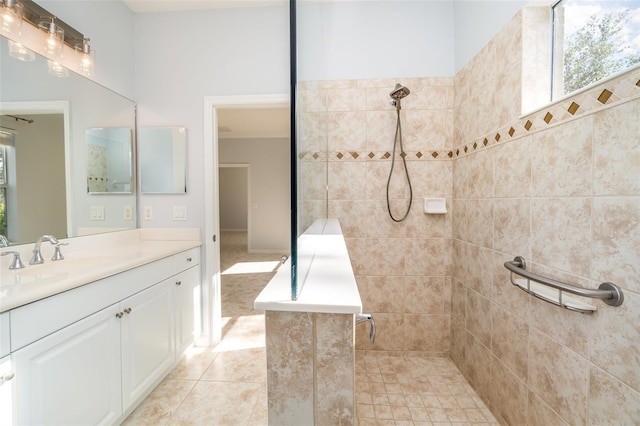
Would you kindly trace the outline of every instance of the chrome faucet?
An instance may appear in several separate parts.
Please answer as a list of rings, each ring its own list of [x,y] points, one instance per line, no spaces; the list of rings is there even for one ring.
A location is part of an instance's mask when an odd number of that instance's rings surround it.
[[[0,247],[7,247],[9,246],[9,242],[6,236],[0,234]]]
[[[54,245],[58,245],[58,240],[54,236],[50,235],[43,235],[36,240],[35,245],[33,251],[33,255],[29,263],[30,265],[39,264],[43,263],[44,261],[42,257],[40,249],[41,243],[47,241]]]

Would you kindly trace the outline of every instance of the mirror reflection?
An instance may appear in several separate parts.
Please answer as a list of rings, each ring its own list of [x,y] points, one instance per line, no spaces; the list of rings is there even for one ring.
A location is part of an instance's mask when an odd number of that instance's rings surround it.
[[[80,75],[70,71],[68,77],[61,78],[48,74],[47,60],[36,53],[34,61],[21,61],[10,56],[7,39],[0,36],[0,128],[5,134],[4,143],[14,137],[16,155],[28,147],[34,151],[18,159],[13,169],[8,162],[13,160],[6,148],[7,184],[2,186],[6,226],[2,227],[11,244],[33,243],[34,234],[52,234],[59,238],[71,237],[132,228],[137,227],[136,196],[129,177],[129,190],[119,183],[121,178],[109,180],[116,180],[116,191],[108,197],[97,197],[87,191],[87,168],[88,146],[85,141],[87,129],[103,128],[135,130],[135,106],[134,102]],[[31,178],[42,174],[49,169],[46,180],[40,180],[39,187],[47,190],[47,198],[28,184]],[[47,154],[51,163],[43,164],[36,161]],[[34,132],[44,137],[27,138],[28,134]],[[22,224],[32,218],[34,223],[23,228]],[[10,116],[34,120],[32,124]],[[91,213],[96,209],[105,213],[99,216]],[[60,226],[47,224],[51,220],[55,220]],[[30,232],[13,231],[13,229],[26,229]],[[44,145],[35,148],[34,141]],[[34,225],[46,227],[44,232]],[[36,131],[34,126],[45,126]],[[54,204],[62,207],[53,209]]]
[[[141,193],[186,193],[186,150],[187,138],[186,127],[144,127],[139,129],[138,142],[140,165]]]
[[[88,163],[87,183],[88,193],[130,193],[132,180],[132,130],[128,128],[95,128],[86,130],[86,136]]]
[[[11,241],[30,241],[45,233],[49,233],[66,236],[66,188],[63,125],[62,114],[23,115],[17,119],[6,116],[0,117],[0,146],[2,147],[4,168],[1,201],[2,207],[2,233]],[[32,200],[39,200],[45,208],[36,208]],[[23,193],[29,196],[18,196]]]

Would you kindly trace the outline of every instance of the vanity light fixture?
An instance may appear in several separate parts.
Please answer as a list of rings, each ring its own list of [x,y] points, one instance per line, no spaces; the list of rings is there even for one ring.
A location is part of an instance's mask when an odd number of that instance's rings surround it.
[[[12,41],[13,40],[8,40],[9,49],[9,53],[11,57],[15,58],[22,61],[35,61],[35,53],[20,43]]]
[[[47,61],[48,67],[48,73],[53,76],[62,78],[64,77],[68,77],[69,75],[69,70],[65,67],[56,61],[50,59]]]
[[[3,0],[1,4],[0,13],[0,19],[2,34],[8,38],[9,52],[10,56],[23,61],[32,61],[36,58],[34,52],[26,48],[22,44],[13,40],[18,40],[21,36],[22,25],[24,8],[22,3],[15,0]]]
[[[0,17],[2,20],[2,33],[5,34],[9,37],[19,37],[22,26],[22,16],[24,9],[21,2],[20,3],[15,0],[2,0],[2,11]]]
[[[91,49],[89,44],[90,38],[83,38],[81,42],[76,47],[78,72],[86,76],[93,77],[95,74],[95,51]]]
[[[2,33],[9,37],[16,38],[20,36],[23,16],[23,5],[15,0],[3,0],[0,14],[2,29]]]
[[[42,46],[44,55],[53,60],[62,59],[63,55],[64,34],[64,30],[56,25],[55,17],[52,17],[47,20],[40,22],[39,27],[43,32],[42,37]]]
[[[91,77],[95,76],[95,53],[89,46],[89,39],[77,30],[55,16],[32,0],[0,0],[0,16],[1,20],[0,34],[8,38],[10,55],[15,58],[25,61],[35,60],[35,53],[41,54],[49,60],[48,73],[60,77],[69,76],[69,70],[73,70],[84,76]]]

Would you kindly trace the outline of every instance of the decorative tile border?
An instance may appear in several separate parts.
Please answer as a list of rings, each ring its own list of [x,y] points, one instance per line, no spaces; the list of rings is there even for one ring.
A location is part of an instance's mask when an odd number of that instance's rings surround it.
[[[595,112],[621,102],[640,97],[640,68],[562,100],[521,118],[501,128],[474,139],[451,150],[444,150],[406,151],[406,161],[417,161],[450,160],[472,154],[486,148],[525,136],[573,119],[577,117]],[[377,152],[369,151],[305,151],[298,153],[298,160],[303,161],[391,161],[392,151]]]
[[[596,86],[522,117],[518,120],[493,132],[484,135],[454,149],[452,158],[464,157],[484,148],[503,143],[553,126],[574,119],[579,116],[596,112],[615,104],[636,98],[640,98],[640,70],[636,69],[630,72]]]
[[[298,153],[298,159],[302,161],[368,161],[391,160],[393,152],[389,151],[334,151],[330,152],[316,151],[306,151]],[[426,150],[424,151],[405,151],[405,157],[407,161],[421,161],[449,159],[453,158],[454,154],[452,150],[434,150],[432,151]],[[396,155],[398,159],[402,155],[398,153]]]

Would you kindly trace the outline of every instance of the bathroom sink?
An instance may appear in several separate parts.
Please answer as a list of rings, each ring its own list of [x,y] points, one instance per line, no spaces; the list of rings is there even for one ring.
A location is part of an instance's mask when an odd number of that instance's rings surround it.
[[[44,264],[33,265],[25,264],[25,268],[7,271],[2,271],[2,286],[9,285],[40,284],[45,284],[52,283],[88,273],[93,273],[112,264],[116,261],[117,257],[113,256],[95,256],[91,257],[80,257],[74,258],[68,257],[63,260],[57,261],[46,260]]]

